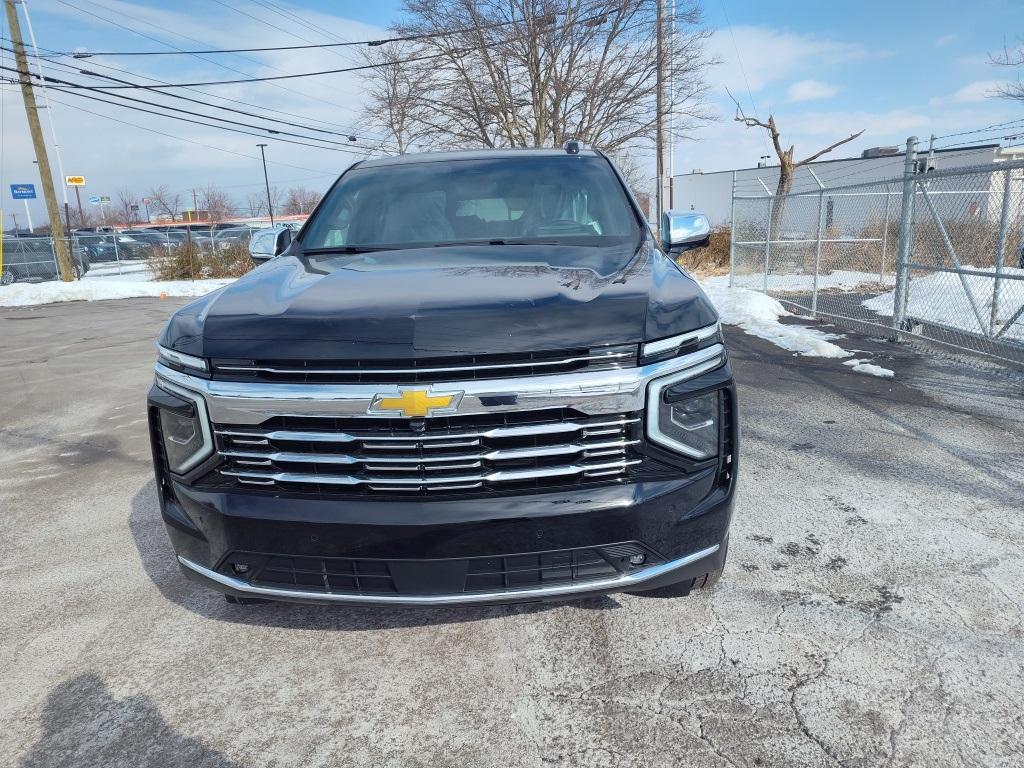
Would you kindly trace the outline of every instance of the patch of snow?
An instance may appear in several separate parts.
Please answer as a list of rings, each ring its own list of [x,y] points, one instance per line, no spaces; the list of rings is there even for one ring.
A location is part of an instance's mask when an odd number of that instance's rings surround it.
[[[100,265],[93,264],[88,272],[83,276],[82,280],[90,280],[99,279],[136,281],[141,280],[152,280],[154,276],[147,264],[138,262],[123,263],[119,269],[116,263],[104,263]]]
[[[908,317],[964,330],[971,333],[988,334],[988,322],[992,312],[994,288],[994,267],[984,268],[966,267],[993,274],[993,278],[970,274],[963,276],[977,302],[985,327],[980,327],[971,304],[958,275],[938,272],[922,277],[913,277],[910,282],[907,311]],[[999,306],[996,318],[996,332],[1024,307],[1024,286],[1019,279],[1010,279],[1002,283]],[[892,316],[894,309],[895,291],[891,291],[862,301],[863,306],[879,314]],[[1002,334],[1005,338],[1024,339],[1024,314]],[[1024,269],[1005,267],[1002,273],[1024,278]]]
[[[777,300],[763,293],[743,288],[730,288],[712,280],[701,281],[706,294],[718,310],[723,323],[738,326],[751,334],[767,340],[782,348],[802,355],[835,358],[849,357],[850,353],[830,341],[843,336],[800,325],[783,325],[778,318],[791,315]]]
[[[830,273],[819,275],[817,283],[819,290],[859,290],[868,291],[894,285],[895,279],[893,275],[886,275],[880,280],[878,273],[843,270],[835,270]],[[814,288],[814,274],[768,274],[768,290],[776,292],[810,293]],[[764,283],[763,273],[735,274],[735,285],[739,287],[747,287],[757,290],[762,290]],[[728,275],[710,277],[702,281],[705,285],[724,287],[728,286],[729,279]]]
[[[67,283],[59,281],[36,283],[17,283],[7,286],[0,286],[0,306],[26,306],[71,301],[88,301],[142,297],[198,297],[232,283],[233,279],[212,279],[192,281],[155,281],[95,278]]]
[[[895,374],[893,370],[884,368],[870,363],[867,359],[851,359],[853,360],[844,361],[842,365],[850,366],[856,372],[863,373],[881,378],[894,378]]]

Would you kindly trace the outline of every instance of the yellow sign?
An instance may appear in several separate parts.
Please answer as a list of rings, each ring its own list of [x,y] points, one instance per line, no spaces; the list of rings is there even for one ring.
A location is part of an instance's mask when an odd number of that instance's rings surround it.
[[[86,186],[85,176],[66,175],[65,178],[65,182],[66,186],[75,186],[79,187]]]
[[[368,412],[372,414],[387,415],[400,415],[406,417],[425,417],[433,414],[448,413],[455,413],[462,398],[463,392],[431,394],[425,389],[400,390],[399,395],[395,396],[378,394],[374,398]]]

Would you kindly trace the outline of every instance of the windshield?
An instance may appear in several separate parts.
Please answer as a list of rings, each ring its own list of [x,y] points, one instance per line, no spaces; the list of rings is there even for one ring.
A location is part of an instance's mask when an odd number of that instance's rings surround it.
[[[621,246],[638,242],[640,229],[622,186],[607,161],[601,157],[567,155],[440,161],[355,169],[346,173],[330,193],[308,227],[302,241],[303,249],[339,248],[397,249],[459,244],[535,244],[598,247]]]

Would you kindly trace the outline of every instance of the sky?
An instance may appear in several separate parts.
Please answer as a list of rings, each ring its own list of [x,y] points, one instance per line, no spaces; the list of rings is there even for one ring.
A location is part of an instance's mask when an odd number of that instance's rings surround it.
[[[1024,104],[991,97],[998,84],[1018,74],[990,64],[990,54],[1020,44],[1024,29],[1024,3],[977,0],[969,5],[945,0],[798,2],[794,0],[702,0],[706,24],[713,32],[707,51],[720,62],[708,72],[708,108],[718,118],[675,144],[674,166],[676,173],[750,167],[771,150],[765,133],[736,123],[729,89],[750,116],[774,114],[787,144],[794,143],[798,159],[860,129],[866,133],[834,156],[858,155],[863,148],[902,143],[910,136],[947,135],[1024,117]],[[300,146],[221,131],[89,101],[50,90],[49,97],[65,173],[86,176],[83,200],[127,188],[140,195],[162,184],[190,198],[192,189],[214,184],[231,193],[240,204],[263,187],[258,141],[266,141],[270,183],[283,189],[297,184],[321,190],[361,155]],[[172,3],[131,0],[27,0],[39,48],[54,51],[171,50],[164,42],[180,48],[252,47],[377,38],[403,16],[401,0],[182,0]],[[359,63],[354,49],[339,48],[240,55],[66,58],[55,61],[131,79],[150,77],[168,82],[221,79],[340,68]],[[357,75],[341,74],[283,82],[205,87],[205,93],[245,103],[237,108],[357,136],[361,145],[377,137],[358,123],[363,93]],[[18,87],[0,87],[0,201],[8,228],[15,213],[23,225],[24,203],[12,200],[9,184],[39,182]],[[79,73],[44,61],[46,74],[81,80]],[[55,176],[59,171],[45,112],[43,121]],[[29,204],[35,224],[45,220],[41,199]],[[968,135],[983,139],[1001,136],[996,130]],[[324,134],[341,142],[340,149],[353,149],[343,136]],[[3,51],[1,66],[13,66],[11,54]],[[208,95],[182,92],[199,99],[212,100]],[[182,102],[182,108],[206,109]]]

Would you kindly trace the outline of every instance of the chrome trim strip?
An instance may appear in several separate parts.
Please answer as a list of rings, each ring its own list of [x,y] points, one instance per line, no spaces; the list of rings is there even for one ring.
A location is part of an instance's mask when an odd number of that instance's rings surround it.
[[[565,585],[543,586],[491,592],[458,593],[439,595],[380,595],[310,592],[298,590],[255,586],[241,580],[214,571],[179,555],[177,559],[182,566],[218,584],[243,595],[276,599],[371,605],[377,604],[419,606],[462,605],[499,602],[510,599],[542,599],[594,592],[611,592],[631,589],[709,557],[718,552],[720,545],[716,544],[675,560],[617,576]]]
[[[338,369],[316,368],[293,368],[269,366],[246,366],[215,364],[215,371],[253,372],[295,375],[371,375],[375,374],[396,375],[449,373],[482,370],[499,370],[548,366],[566,365],[579,362],[602,361],[612,361],[620,359],[636,358],[635,352],[618,352],[614,353],[564,358],[560,359],[517,363],[487,364],[468,366],[405,368],[344,368]]]
[[[637,423],[640,418],[630,418],[581,424],[570,421],[508,427],[498,427],[476,432],[451,432],[447,434],[427,434],[407,436],[362,434],[355,435],[339,432],[298,431],[282,430],[266,431],[218,429],[215,434],[233,437],[235,442],[241,442],[236,438],[258,438],[264,441],[269,440],[316,442],[403,442],[408,443],[475,438],[503,438],[553,434],[585,430],[587,435],[608,434],[620,431],[614,428],[598,432],[590,431],[595,428],[616,427]]]
[[[537,457],[568,455],[605,449],[621,449],[640,443],[640,440],[623,440],[596,442],[589,444],[576,443],[535,447],[498,449],[470,454],[419,456],[389,456],[310,453],[283,451],[261,452],[255,451],[219,450],[221,456],[238,459],[264,459],[270,461],[298,463],[314,463],[348,465],[360,463],[367,464],[391,464],[417,467],[422,464],[439,464],[455,462],[487,460],[498,461]]]
[[[699,375],[723,364],[725,349],[722,344],[714,344],[706,349],[639,367],[513,378],[434,383],[438,389],[447,388],[465,392],[459,414],[474,414],[570,407],[588,415],[617,414],[644,410],[647,381],[678,372],[681,380]],[[212,422],[219,424],[258,424],[273,416],[313,416],[373,418],[366,413],[381,386],[361,384],[309,384],[215,381],[187,375],[157,363],[156,376],[200,393],[205,397]]]
[[[589,471],[621,469],[640,463],[640,458],[586,465],[574,464],[524,470],[496,470],[486,474],[423,478],[395,477],[365,477],[350,475],[309,474],[294,472],[272,472],[219,469],[220,474],[245,480],[269,480],[281,483],[301,483],[344,486],[364,485],[398,485],[419,487],[440,486],[461,483],[490,482],[494,483],[582,474]]]

